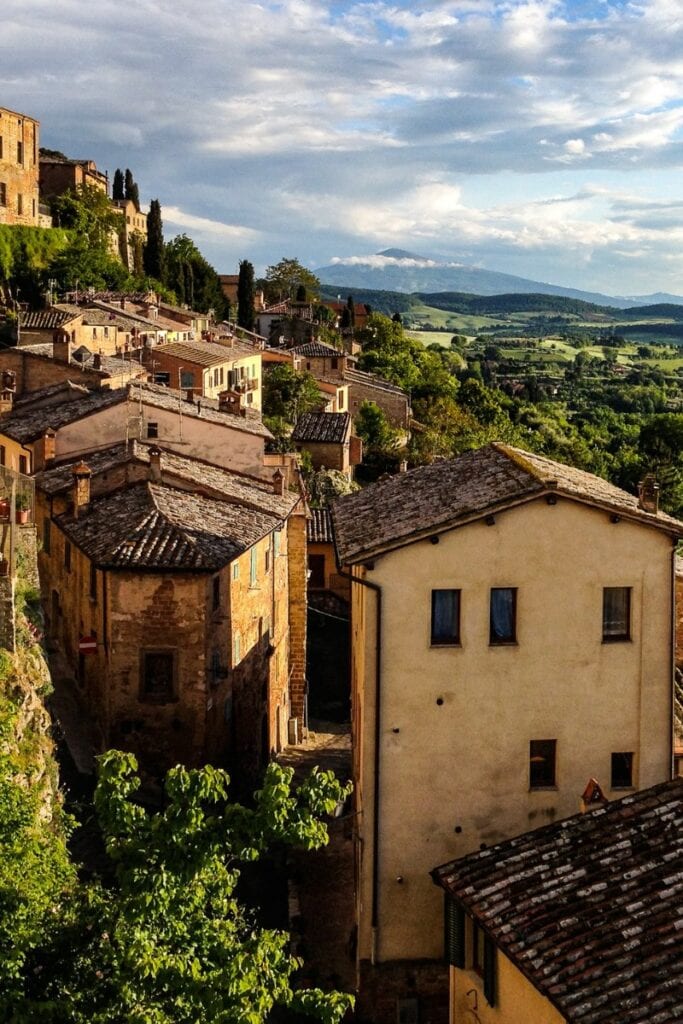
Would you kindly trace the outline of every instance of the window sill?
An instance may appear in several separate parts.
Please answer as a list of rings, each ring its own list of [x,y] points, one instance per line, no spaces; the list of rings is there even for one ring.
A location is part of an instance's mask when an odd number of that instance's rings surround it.
[[[489,640],[489,647],[518,647],[519,645],[516,640]]]
[[[610,792],[616,792],[623,793],[636,792],[638,788],[633,785],[626,786],[610,786]]]
[[[440,641],[430,640],[430,648],[459,648],[463,646],[460,640],[438,640]]]
[[[531,793],[538,792],[558,792],[558,785],[549,785],[547,786],[530,786],[528,791]]]
[[[603,645],[607,645],[621,643],[629,643],[633,642],[631,636],[621,636],[607,637],[603,636],[601,641]]]

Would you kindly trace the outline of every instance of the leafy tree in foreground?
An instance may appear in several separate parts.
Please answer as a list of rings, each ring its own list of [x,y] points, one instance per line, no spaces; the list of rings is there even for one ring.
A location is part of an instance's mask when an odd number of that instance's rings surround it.
[[[299,416],[320,407],[321,401],[320,393],[313,377],[306,371],[300,372],[285,364],[281,364],[268,371],[263,384],[263,414],[267,417],[279,417],[290,423],[295,423]]]
[[[53,943],[36,951],[26,971],[26,997],[4,1008],[16,1024],[40,1021],[64,1024],[261,1024],[276,1004],[336,1024],[352,1004],[352,997],[341,993],[292,988],[292,976],[302,963],[289,953],[289,935],[260,926],[235,896],[240,864],[256,860],[275,842],[312,850],[327,843],[327,829],[322,820],[348,792],[331,773],[315,769],[304,783],[292,791],[292,770],[270,764],[252,808],[228,801],[229,778],[224,771],[210,767],[192,771],[178,766],[167,775],[165,809],[151,814],[133,800],[139,785],[135,757],[112,750],[101,758],[95,803],[109,855],[116,866],[116,887],[105,888],[100,882],[81,887],[80,896],[61,909],[53,931]]]

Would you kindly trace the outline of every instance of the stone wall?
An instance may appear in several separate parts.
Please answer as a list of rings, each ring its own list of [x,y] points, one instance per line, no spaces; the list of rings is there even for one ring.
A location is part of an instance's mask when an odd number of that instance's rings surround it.
[[[5,185],[0,190],[0,224],[37,226],[39,222],[38,150],[39,146],[39,122],[16,112],[0,107],[0,185]]]
[[[373,965],[368,961],[361,961],[359,968],[359,989],[356,1006],[356,1024],[395,1024],[404,1020],[415,1020],[422,1024],[448,1024],[449,982],[447,964],[439,961],[395,961]]]
[[[288,530],[290,662],[290,695],[292,716],[298,718],[300,734],[305,721],[306,695],[307,593],[307,564],[306,517],[304,512],[298,512],[290,516]]]

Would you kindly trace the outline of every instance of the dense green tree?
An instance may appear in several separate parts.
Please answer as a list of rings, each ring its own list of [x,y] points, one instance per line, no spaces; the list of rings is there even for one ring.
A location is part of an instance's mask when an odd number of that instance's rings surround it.
[[[122,201],[125,197],[124,175],[121,169],[117,168],[114,173],[112,185],[112,199],[115,201]]]
[[[354,421],[355,433],[363,440],[363,460],[360,476],[365,477],[375,477],[381,473],[395,470],[400,458],[397,449],[401,439],[401,433],[390,424],[384,411],[374,402],[364,401],[360,406]]]
[[[185,234],[173,238],[165,247],[166,283],[176,294],[179,302],[199,311],[207,312],[212,308],[218,320],[227,316],[226,303],[216,271],[203,257],[192,240]]]
[[[137,211],[140,211],[140,206],[139,189],[137,184],[130,169],[126,169],[124,180],[124,198],[132,201],[135,205]]]
[[[264,378],[263,387],[263,412],[265,417],[274,417],[283,419],[293,425],[301,414],[320,408],[321,396],[314,378],[306,371],[301,372],[294,370],[289,364],[280,364],[268,371]]]
[[[165,250],[163,234],[163,227],[160,204],[158,198],[150,201],[150,208],[147,217],[147,240],[143,254],[143,265],[145,274],[160,282],[165,282]]]
[[[303,285],[309,295],[318,296],[320,289],[320,283],[317,277],[294,258],[282,258],[278,263],[267,267],[264,283],[267,297],[269,302],[276,302],[286,298],[293,298],[298,288]]]
[[[330,1024],[336,1024],[352,1004],[352,996],[293,987],[293,976],[301,962],[289,953],[289,935],[265,926],[239,902],[236,891],[242,866],[263,856],[274,843],[316,850],[328,840],[323,820],[348,793],[330,773],[314,769],[307,780],[293,790],[291,770],[270,763],[251,807],[229,800],[229,778],[224,771],[210,767],[192,771],[179,766],[167,774],[163,810],[150,813],[137,800],[137,766],[133,755],[112,751],[100,758],[95,804],[107,851],[115,867],[114,884],[82,883],[77,892],[56,907],[49,936],[27,954],[22,990],[2,994],[3,1019],[22,1024],[48,1020],[52,1024],[214,1024],[261,1024],[278,1004]]]
[[[254,271],[252,263],[247,260],[241,260],[239,266],[237,293],[237,324],[246,330],[253,331],[254,327],[254,310],[255,294]]]
[[[91,246],[108,251],[112,234],[118,233],[121,223],[121,214],[113,209],[105,193],[93,186],[84,185],[52,198],[50,202],[51,211],[57,226],[75,231],[79,235],[84,236]]]

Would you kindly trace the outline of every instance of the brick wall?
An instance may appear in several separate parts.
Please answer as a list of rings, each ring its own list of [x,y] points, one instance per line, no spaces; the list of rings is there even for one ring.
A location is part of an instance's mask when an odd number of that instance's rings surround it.
[[[359,967],[359,989],[356,1006],[356,1021],[361,1024],[394,1024],[401,1019],[399,1015],[399,1001],[417,1000],[417,1019],[420,1024],[448,1024],[449,982],[447,965],[439,961],[396,961],[374,965],[367,961],[361,961]]]
[[[392,426],[403,429],[407,428],[409,420],[409,406],[407,396],[402,394],[371,385],[347,379],[349,390],[349,404],[352,417],[356,416],[363,401],[373,402],[383,410]]]
[[[0,224],[38,226],[38,202],[39,198],[38,173],[39,122],[15,112],[0,107]]]
[[[307,592],[307,564],[306,519],[304,511],[296,511],[288,520],[289,606],[290,652],[290,695],[292,716],[299,719],[300,731],[304,723],[306,694]]]

